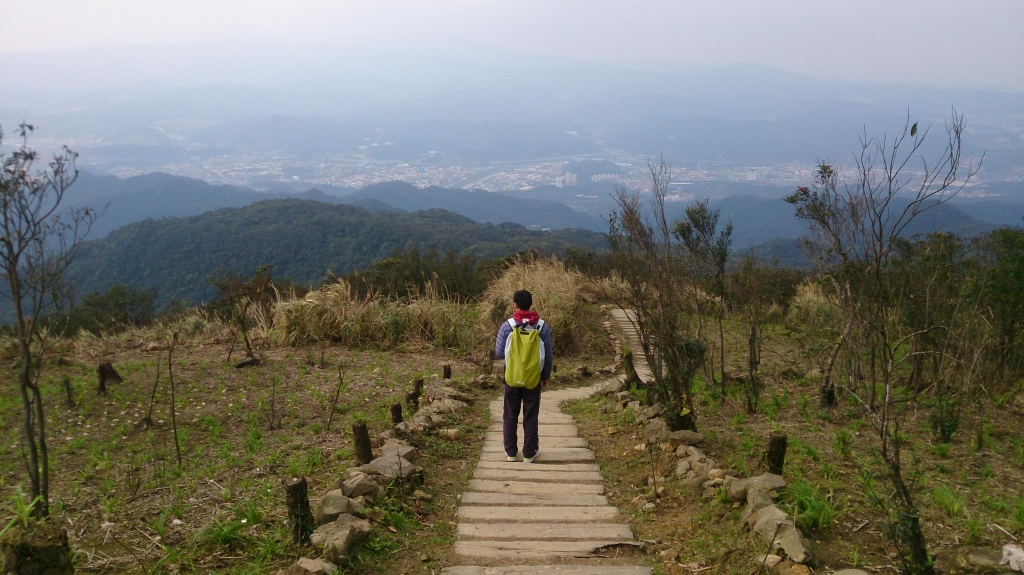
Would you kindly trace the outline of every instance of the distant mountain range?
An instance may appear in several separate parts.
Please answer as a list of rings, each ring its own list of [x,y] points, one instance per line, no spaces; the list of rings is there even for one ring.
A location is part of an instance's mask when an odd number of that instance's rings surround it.
[[[258,265],[273,264],[275,276],[288,277],[301,284],[318,284],[331,272],[341,275],[368,266],[402,248],[449,250],[490,258],[530,250],[559,255],[575,244],[594,251],[607,248],[603,234],[585,230],[533,231],[516,224],[482,224],[448,211],[435,209],[402,214],[392,210],[372,211],[359,206],[328,204],[311,200],[262,200],[242,208],[224,208],[185,218],[148,219],[121,227],[104,238],[90,242],[70,273],[80,293],[99,290],[116,283],[158,288],[158,304],[178,298],[191,303],[212,299],[217,293],[206,280],[222,269],[250,274]]]

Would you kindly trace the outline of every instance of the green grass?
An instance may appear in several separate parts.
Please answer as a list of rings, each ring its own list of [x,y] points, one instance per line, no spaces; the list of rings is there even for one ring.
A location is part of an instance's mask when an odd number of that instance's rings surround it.
[[[787,487],[785,500],[791,511],[797,526],[806,532],[810,531],[827,532],[840,514],[831,492],[825,493],[817,486],[811,484],[802,478],[795,481]]]
[[[951,518],[955,518],[961,516],[964,512],[966,508],[966,498],[962,495],[944,485],[932,490],[932,501]]]

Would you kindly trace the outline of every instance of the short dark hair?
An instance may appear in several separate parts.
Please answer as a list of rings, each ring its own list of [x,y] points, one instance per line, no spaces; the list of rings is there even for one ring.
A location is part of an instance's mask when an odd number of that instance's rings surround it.
[[[526,290],[519,290],[514,293],[513,298],[514,303],[520,310],[527,311],[531,309],[532,305],[532,294]]]

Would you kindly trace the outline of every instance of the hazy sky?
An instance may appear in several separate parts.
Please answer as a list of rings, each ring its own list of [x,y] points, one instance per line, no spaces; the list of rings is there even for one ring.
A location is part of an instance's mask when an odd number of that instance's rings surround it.
[[[384,45],[401,50],[424,51],[479,46],[494,51],[553,55],[632,64],[657,60],[709,65],[754,62],[820,77],[889,82],[917,82],[940,86],[1000,87],[1024,92],[1024,0],[861,0],[853,1],[773,0],[628,1],[490,0],[309,1],[227,0],[0,0],[0,53],[86,47],[235,40],[331,44],[350,46]]]

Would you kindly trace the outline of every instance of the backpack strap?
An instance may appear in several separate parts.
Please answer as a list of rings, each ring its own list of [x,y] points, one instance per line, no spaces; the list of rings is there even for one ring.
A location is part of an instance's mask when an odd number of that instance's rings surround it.
[[[514,318],[509,318],[507,321],[510,327],[514,329],[518,324],[515,322]]]

